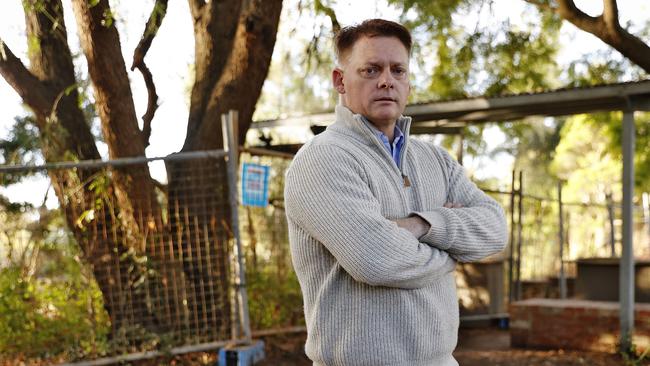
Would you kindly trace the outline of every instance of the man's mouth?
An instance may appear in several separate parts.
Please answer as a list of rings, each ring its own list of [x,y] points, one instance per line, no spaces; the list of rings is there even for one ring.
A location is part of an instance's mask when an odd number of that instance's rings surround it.
[[[382,102],[380,101],[391,102],[396,102],[396,100],[392,98],[388,97],[383,97],[375,99],[375,101],[379,101]]]

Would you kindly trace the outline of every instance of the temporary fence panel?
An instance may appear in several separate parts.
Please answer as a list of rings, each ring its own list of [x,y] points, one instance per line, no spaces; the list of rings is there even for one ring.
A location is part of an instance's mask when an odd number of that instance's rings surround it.
[[[256,331],[292,327],[304,325],[302,297],[297,279],[291,261],[283,194],[285,173],[291,161],[291,157],[244,153],[241,157],[242,164],[254,164],[268,170],[268,198],[264,205],[248,206],[240,206],[240,224],[243,246],[246,260],[250,310],[251,328]]]
[[[0,174],[13,174],[36,169],[45,170],[52,180],[60,205],[60,215],[67,223],[67,231],[74,240],[78,256],[89,281],[100,293],[99,306],[92,306],[98,299],[88,299],[88,311],[77,316],[87,318],[83,322],[101,329],[103,318],[107,330],[104,338],[78,340],[85,346],[73,354],[63,352],[62,361],[73,361],[77,358],[92,359],[153,351],[170,350],[203,344],[214,344],[242,337],[245,332],[240,325],[236,297],[236,262],[231,221],[231,204],[229,200],[226,153],[222,150],[179,154],[157,159],[132,158],[113,161],[51,164],[40,167],[2,167]],[[2,248],[17,247],[16,237],[33,229],[39,217],[30,218],[31,212],[23,212],[24,228],[16,228],[15,233],[0,237]],[[36,268],[33,273],[47,282],[55,281]],[[158,180],[153,179],[149,168],[157,163]],[[0,215],[7,219],[9,212],[0,206]],[[46,348],[37,354],[52,355]],[[50,244],[53,253],[58,248],[55,242]],[[49,260],[43,256],[39,260],[43,262]],[[35,247],[39,243],[26,243]]]

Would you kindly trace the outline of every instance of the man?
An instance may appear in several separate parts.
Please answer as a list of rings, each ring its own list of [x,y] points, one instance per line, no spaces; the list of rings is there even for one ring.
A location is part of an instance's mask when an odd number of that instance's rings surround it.
[[[410,118],[402,116],[410,89],[409,66],[411,38],[407,29],[397,23],[375,19],[341,30],[335,39],[339,66],[332,73],[333,84],[340,96],[340,104],[336,109],[336,122],[308,143],[298,152],[287,173],[285,184],[285,201],[293,263],[302,289],[307,329],[306,355],[317,365],[378,365],[405,366],[458,365],[452,355],[457,340],[458,306],[454,276],[455,263],[477,260],[502,250],[506,241],[506,224],[502,208],[467,179],[462,168],[443,149],[409,138]]]

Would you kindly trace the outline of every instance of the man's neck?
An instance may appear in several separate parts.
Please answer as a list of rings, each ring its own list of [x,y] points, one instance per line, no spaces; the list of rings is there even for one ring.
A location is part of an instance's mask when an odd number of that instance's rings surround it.
[[[391,123],[378,124],[364,116],[365,119],[376,129],[381,132],[387,137],[388,141],[392,144],[395,137],[395,133],[396,120]]]

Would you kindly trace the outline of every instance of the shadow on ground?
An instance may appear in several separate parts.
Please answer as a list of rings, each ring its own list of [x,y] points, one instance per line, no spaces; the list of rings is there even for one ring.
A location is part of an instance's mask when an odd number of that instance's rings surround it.
[[[533,350],[511,349],[508,331],[494,328],[478,328],[474,329],[460,329],[458,346],[454,354],[461,366],[484,366],[488,365],[501,366],[521,366],[525,365],[536,366],[569,366],[580,365],[607,366],[624,365],[620,356],[606,353],[556,350]],[[265,338],[267,358],[258,365],[269,366],[311,366],[312,364],[305,356],[303,350],[305,338],[305,333],[292,334]],[[650,365],[649,362],[642,365]]]

